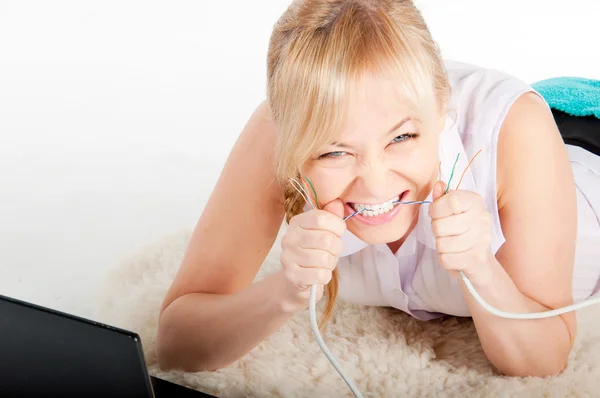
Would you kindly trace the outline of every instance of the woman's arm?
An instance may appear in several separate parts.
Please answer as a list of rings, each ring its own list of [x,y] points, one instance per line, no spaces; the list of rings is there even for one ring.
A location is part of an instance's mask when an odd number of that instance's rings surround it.
[[[160,314],[156,347],[159,364],[164,368],[181,368],[188,371],[212,370],[226,365],[240,358],[266,337],[277,330],[291,315],[282,310],[278,297],[278,288],[284,285],[280,274],[275,274],[257,283],[252,284],[258,270],[274,242],[283,219],[284,213],[281,187],[276,182],[272,166],[275,131],[267,105],[263,103],[255,111],[236,143],[193,233],[180,268],[164,300]]]
[[[567,152],[552,115],[541,98],[532,92],[522,96],[514,103],[501,129],[498,147],[498,202],[501,225],[506,241],[497,254],[489,259],[493,282],[488,287],[481,287],[477,290],[489,304],[507,312],[537,312],[562,307],[572,303],[572,283],[577,223],[575,185]],[[505,375],[522,376],[544,376],[560,373],[566,366],[576,332],[576,318],[573,312],[550,318],[535,320],[514,320],[501,318],[491,314],[481,307],[461,283],[485,353],[496,368]]]

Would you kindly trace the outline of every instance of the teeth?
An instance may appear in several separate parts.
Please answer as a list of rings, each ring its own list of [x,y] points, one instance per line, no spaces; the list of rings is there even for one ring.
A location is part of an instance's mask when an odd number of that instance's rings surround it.
[[[364,208],[365,210],[361,212],[361,215],[369,217],[373,217],[389,212],[395,206],[392,202],[399,200],[399,196],[396,196],[388,201],[381,204],[376,205],[360,204],[361,203],[352,204],[353,208],[358,211]]]

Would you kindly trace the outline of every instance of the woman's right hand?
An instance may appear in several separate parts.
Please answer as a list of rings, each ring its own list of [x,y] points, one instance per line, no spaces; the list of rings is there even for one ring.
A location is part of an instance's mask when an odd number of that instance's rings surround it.
[[[344,205],[341,200],[337,199],[324,206],[323,210],[314,209],[298,214],[292,218],[281,242],[282,249],[280,257],[284,282],[282,305],[285,311],[293,312],[308,308],[311,287],[314,283],[318,285],[316,300],[318,302],[322,298],[324,287],[332,278],[332,273],[338,262],[338,258],[343,248],[341,237],[346,229],[346,224],[343,219]]]

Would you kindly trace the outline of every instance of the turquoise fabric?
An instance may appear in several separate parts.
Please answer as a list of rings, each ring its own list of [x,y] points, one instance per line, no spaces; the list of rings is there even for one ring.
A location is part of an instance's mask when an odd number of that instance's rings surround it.
[[[600,120],[600,80],[596,80],[579,77],[557,77],[535,82],[532,86],[539,94],[543,96],[551,108],[567,113],[574,116],[594,116]]]

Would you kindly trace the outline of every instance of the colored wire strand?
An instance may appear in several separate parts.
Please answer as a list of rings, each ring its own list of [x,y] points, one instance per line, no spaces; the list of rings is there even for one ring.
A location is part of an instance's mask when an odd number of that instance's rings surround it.
[[[458,153],[456,158],[449,178],[446,189],[444,193],[445,194],[449,191],[451,182],[454,174],[455,170],[460,154],[461,153]]]
[[[300,182],[293,178],[291,178],[290,181],[295,190],[302,196],[306,203],[307,203],[313,208],[315,208],[311,200],[310,202],[308,194]]]
[[[480,149],[473,157],[463,172],[460,179],[458,184],[456,188],[458,191],[458,189],[460,186],[467,171],[475,159],[479,154],[482,150]]]
[[[319,202],[318,200],[318,196],[314,187],[312,183],[308,177],[305,177],[305,178],[310,186],[311,189],[314,195],[315,199],[315,204],[316,208],[320,208],[318,206]]]

